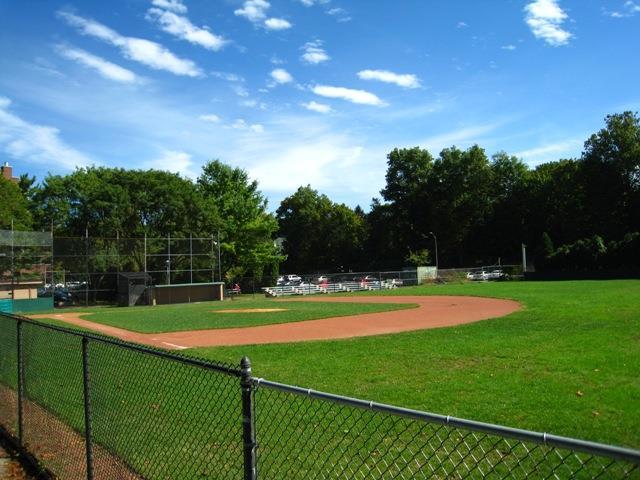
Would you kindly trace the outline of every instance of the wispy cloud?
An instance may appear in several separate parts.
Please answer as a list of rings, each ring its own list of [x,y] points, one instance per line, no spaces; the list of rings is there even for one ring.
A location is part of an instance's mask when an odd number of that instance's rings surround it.
[[[412,89],[421,87],[420,81],[416,75],[412,74],[399,74],[385,70],[362,70],[357,74],[360,79],[367,80],[375,80],[387,83],[391,83],[406,88],[410,88]]]
[[[562,9],[559,5],[557,0],[535,0],[525,6],[526,15],[525,20],[535,37],[543,40],[548,44],[552,46],[559,46],[566,45],[573,35],[562,27],[563,23],[568,19],[568,15]]]
[[[541,146],[517,152],[513,155],[520,158],[530,165],[536,165],[550,161],[558,160],[562,154],[577,154],[579,152],[584,140],[577,138],[572,138],[558,142],[545,144]]]
[[[203,114],[198,117],[200,120],[211,123],[219,123],[221,120],[219,116],[214,114]]]
[[[135,37],[127,37],[98,22],[64,11],[59,11],[58,15],[70,25],[77,28],[81,34],[94,37],[118,47],[126,58],[136,61],[154,69],[168,71],[177,75],[194,77],[201,76],[202,72],[193,61],[180,58],[158,43]]]
[[[198,175],[197,170],[191,155],[186,152],[177,150],[163,149],[158,157],[144,161],[141,168],[167,171],[185,176],[195,180]]]
[[[234,92],[237,96],[245,98],[249,96],[249,93],[247,89],[241,85],[235,84],[231,86],[231,87]]]
[[[421,140],[419,143],[434,153],[441,151],[441,150],[455,145],[462,148],[473,144],[480,143],[482,136],[495,130],[499,124],[487,124],[468,127],[464,127],[459,129],[431,136]]]
[[[123,83],[135,83],[141,81],[134,72],[108,61],[103,58],[94,55],[81,49],[71,47],[64,45],[56,45],[56,51],[63,57],[76,62],[84,66],[92,69],[96,71],[102,76],[107,79]]]
[[[269,18],[265,20],[264,25],[268,30],[283,30],[291,28],[292,24],[288,21],[284,19],[278,18]]]
[[[178,13],[183,14],[187,12],[187,7],[183,4],[181,0],[152,0],[152,4],[157,7],[161,8]]]
[[[456,25],[456,28],[461,29],[459,28],[464,28],[468,27],[468,25],[467,23],[463,21],[459,21]]]
[[[237,16],[243,17],[256,25],[260,25],[269,30],[282,30],[291,28],[291,23],[284,19],[278,18],[267,18],[267,10],[272,6],[267,0],[245,0],[241,8],[235,10],[234,13]]]
[[[0,148],[10,156],[29,163],[60,166],[68,170],[81,166],[85,166],[95,163],[87,156],[65,143],[60,137],[60,132],[57,128],[29,123],[10,111],[11,101],[5,97],[0,97]]]
[[[242,76],[229,72],[213,71],[209,73],[211,74],[211,76],[225,80],[231,82],[244,82],[245,80]]]
[[[317,85],[313,87],[312,91],[317,95],[329,98],[339,98],[356,104],[360,104],[378,106],[383,106],[387,104],[374,94],[368,91],[348,88],[322,85]]]
[[[517,47],[515,45],[509,44],[508,45],[504,45],[500,47],[501,49],[509,51],[513,51],[516,50]]]
[[[319,40],[315,40],[307,43],[301,47],[304,52],[301,57],[305,63],[314,65],[322,63],[327,61],[331,58],[322,47],[323,42]]]
[[[308,110],[320,113],[326,114],[331,112],[332,110],[330,106],[325,104],[323,104],[313,101],[306,103],[301,103],[301,107],[302,106]]]
[[[156,8],[150,8],[147,13],[147,19],[160,25],[162,30],[188,42],[198,45],[210,50],[217,51],[224,47],[229,42],[221,36],[212,33],[207,28],[203,28],[193,25],[187,17],[179,15],[173,12]]]
[[[278,84],[284,84],[292,82],[293,78],[291,74],[282,68],[272,70],[270,75],[273,80]]]
[[[336,18],[336,21],[341,23],[348,22],[352,20],[352,18],[347,11],[343,8],[339,7],[334,7],[336,8],[331,8],[326,11],[327,14]]]
[[[625,1],[620,10],[611,11],[607,10],[603,10],[605,14],[611,17],[616,18],[620,18],[631,17],[635,15],[640,12],[640,5],[631,0]]]
[[[264,133],[264,126],[261,124],[249,124],[243,119],[237,119],[234,123],[230,125],[230,128],[237,130],[248,130],[257,133]]]
[[[326,4],[330,2],[330,0],[300,0],[301,3],[306,6],[309,7],[313,6],[317,4]]]

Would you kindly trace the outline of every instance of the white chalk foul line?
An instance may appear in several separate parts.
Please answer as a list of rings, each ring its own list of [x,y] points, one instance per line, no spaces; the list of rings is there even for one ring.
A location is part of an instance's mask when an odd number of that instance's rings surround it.
[[[162,344],[170,346],[176,349],[181,350],[188,349],[189,347],[182,346],[166,342],[161,342]]]

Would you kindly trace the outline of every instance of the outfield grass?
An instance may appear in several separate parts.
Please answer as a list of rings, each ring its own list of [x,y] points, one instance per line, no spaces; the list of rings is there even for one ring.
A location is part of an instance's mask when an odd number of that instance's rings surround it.
[[[93,313],[83,318],[90,321],[142,333],[157,333],[192,330],[230,328],[294,322],[307,320],[363,314],[411,308],[417,307],[411,304],[355,304],[289,301],[276,301],[272,299],[244,297],[230,302],[210,302],[156,306],[157,307],[101,308],[74,309],[74,311]],[[222,310],[250,310],[253,309],[280,309],[284,311],[264,312],[222,312]]]
[[[471,295],[516,299],[524,305],[523,310],[506,317],[455,327],[345,340],[251,346],[205,348],[188,351],[196,355],[234,362],[247,353],[252,359],[255,375],[275,380],[398,405],[478,420],[640,448],[640,281],[581,281],[577,282],[513,282],[411,287],[381,293],[385,295]]]

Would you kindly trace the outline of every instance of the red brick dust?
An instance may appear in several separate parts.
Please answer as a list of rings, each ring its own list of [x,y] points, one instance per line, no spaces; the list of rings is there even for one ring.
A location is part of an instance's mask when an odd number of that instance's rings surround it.
[[[286,343],[319,340],[339,339],[395,333],[452,326],[504,316],[520,310],[521,306],[517,301],[479,297],[454,296],[372,296],[368,297],[330,297],[297,299],[303,301],[359,303],[391,303],[416,304],[417,308],[295,322],[249,327],[200,330],[150,334],[138,333],[85,320],[81,316],[88,315],[78,312],[49,315],[37,315],[33,318],[55,318],[72,324],[126,340],[171,349],[183,349],[193,347],[200,347]]]

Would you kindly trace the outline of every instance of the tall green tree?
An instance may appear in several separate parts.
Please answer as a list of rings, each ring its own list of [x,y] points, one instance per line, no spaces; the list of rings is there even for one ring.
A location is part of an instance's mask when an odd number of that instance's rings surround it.
[[[277,211],[280,235],[286,238],[284,245],[287,258],[284,267],[290,272],[335,271],[346,271],[359,268],[361,255],[366,236],[365,219],[361,212],[356,211],[343,204],[334,203],[325,195],[321,195],[308,185],[299,188],[294,194],[284,199]]]
[[[15,230],[25,230],[32,228],[32,217],[29,211],[27,201],[20,189],[15,183],[0,176],[0,229],[11,229],[12,223]]]
[[[247,172],[239,168],[234,168],[217,160],[213,160],[204,165],[202,172],[197,181],[197,190],[202,197],[205,221],[212,229],[220,230],[221,236],[221,245],[223,252],[223,266],[229,277],[246,275],[260,277],[265,273],[275,272],[282,258],[274,241],[278,225],[274,216],[268,212],[266,199],[258,189],[258,183],[249,179]]]
[[[605,120],[606,126],[598,132],[592,135],[585,143],[582,159],[587,199],[587,211],[591,225],[598,225],[599,232],[609,238],[620,238],[627,233],[640,230],[640,116],[628,111],[626,112],[607,116]]]

